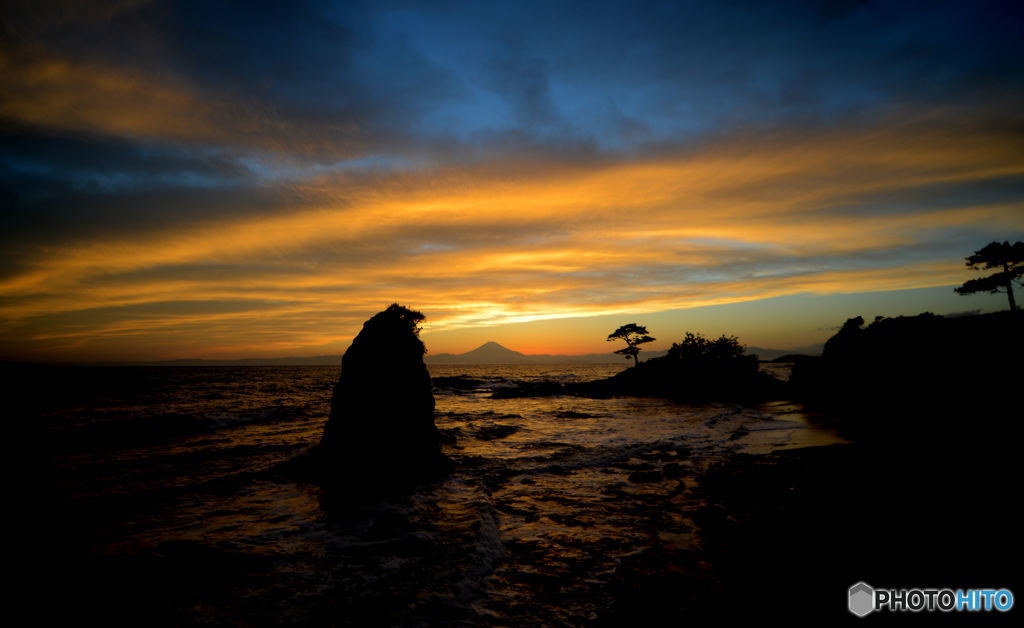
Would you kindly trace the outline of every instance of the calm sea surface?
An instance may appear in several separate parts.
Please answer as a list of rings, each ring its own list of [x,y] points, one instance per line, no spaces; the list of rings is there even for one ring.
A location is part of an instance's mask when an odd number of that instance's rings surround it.
[[[433,366],[437,424],[457,471],[451,478],[402,497],[338,510],[324,509],[319,487],[285,479],[274,468],[318,441],[330,409],[330,398],[338,367],[38,368],[21,374],[24,398],[14,419],[30,426],[27,472],[47,496],[36,533],[48,536],[49,560],[56,561],[57,585],[76,588],[92,611],[105,610],[154,623],[396,625],[455,624],[577,625],[597,622],[613,611],[614,589],[625,568],[652,556],[685,558],[701,541],[691,515],[701,504],[693,492],[697,472],[732,451],[765,451],[835,440],[828,431],[812,428],[799,405],[779,402],[753,407],[728,404],[683,405],[661,400],[559,397],[494,400],[491,391],[516,381],[597,379],[620,371],[622,364],[547,366]]]

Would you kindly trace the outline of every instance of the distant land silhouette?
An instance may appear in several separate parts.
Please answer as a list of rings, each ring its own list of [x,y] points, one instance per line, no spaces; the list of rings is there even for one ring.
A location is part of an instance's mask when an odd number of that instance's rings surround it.
[[[470,351],[461,354],[441,353],[432,355],[428,354],[425,358],[426,364],[517,364],[618,363],[629,364],[622,356],[611,352],[576,355],[525,354],[505,347],[496,342],[490,341]],[[746,347],[746,354],[756,354],[761,360],[771,360],[787,354],[820,355],[823,344],[811,346],[785,350],[769,349],[758,347]],[[641,360],[664,356],[667,350],[643,351]]]
[[[424,359],[427,365],[458,364],[587,364],[623,363],[624,367],[630,365],[623,357],[612,352],[575,355],[553,354],[526,354],[509,349],[494,341],[489,341],[473,350],[459,354],[445,353],[427,354]],[[313,356],[276,357],[232,359],[214,359],[190,358],[156,361],[111,361],[82,363],[89,365],[114,366],[332,366],[340,364],[341,354],[326,354]],[[789,354],[810,355],[821,355],[823,343],[809,346],[783,350],[750,346],[746,347],[746,354],[755,354],[762,360],[772,360]],[[643,351],[639,361],[666,355],[666,350]]]
[[[187,358],[158,361],[154,360],[146,361],[113,361],[80,363],[84,365],[107,366],[247,366],[329,366],[340,365],[341,359],[341,353],[312,356],[246,358],[242,359],[217,359]]]
[[[429,364],[534,364],[579,362],[594,363],[620,362],[622,358],[611,353],[591,354],[574,356],[562,355],[538,354],[529,355],[509,349],[494,341],[490,341],[470,351],[461,354],[441,353],[432,355],[428,354],[424,360]]]

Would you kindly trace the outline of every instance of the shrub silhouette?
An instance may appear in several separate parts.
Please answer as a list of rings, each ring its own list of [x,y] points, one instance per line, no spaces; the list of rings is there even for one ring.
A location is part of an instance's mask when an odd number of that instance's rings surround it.
[[[678,343],[673,343],[668,352],[666,357],[678,360],[709,361],[717,361],[740,360],[755,356],[743,356],[744,348],[739,342],[737,337],[723,335],[714,340],[709,340],[702,335],[686,332],[682,341]]]
[[[703,335],[687,332],[681,342],[673,343],[665,357],[657,359],[659,363],[669,364],[676,377],[681,378],[692,388],[725,393],[730,387],[742,387],[758,374],[758,358],[754,355],[745,355],[743,347],[735,336],[723,335],[714,340],[707,339]]]
[[[673,344],[665,356],[649,359],[611,378],[587,385],[580,385],[575,388],[587,394],[632,394],[673,398],[682,400],[743,399],[765,398],[778,395],[785,384],[767,374],[759,372],[757,356],[744,354],[744,349],[736,337],[724,335],[714,340],[687,331],[682,340]]]

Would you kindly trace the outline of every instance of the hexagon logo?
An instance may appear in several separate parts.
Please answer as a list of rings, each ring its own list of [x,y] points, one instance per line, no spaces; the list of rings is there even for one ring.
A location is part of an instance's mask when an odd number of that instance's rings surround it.
[[[860,582],[850,587],[849,592],[848,607],[851,613],[859,617],[863,617],[874,611],[874,591],[871,586],[863,582]]]

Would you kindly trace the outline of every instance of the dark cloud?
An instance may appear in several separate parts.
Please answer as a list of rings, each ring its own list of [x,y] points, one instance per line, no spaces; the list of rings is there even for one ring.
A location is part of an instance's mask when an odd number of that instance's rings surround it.
[[[927,265],[1019,227],[1006,216],[1024,195],[1018,160],[1024,105],[1024,10],[1014,2],[803,0],[799,2],[455,2],[355,1],[263,2],[10,0],[0,27],[0,279],[29,296],[38,291],[74,318],[74,289],[87,308],[115,297],[143,314],[134,292],[148,282],[173,292],[176,280],[241,285],[246,276],[267,278],[263,291],[288,290],[290,276],[318,279],[298,290],[305,303],[329,296],[349,271],[419,270],[430,256],[462,264],[495,254],[475,275],[451,274],[441,261],[425,284],[472,298],[481,278],[515,288],[541,277],[566,281],[549,303],[610,303],[621,297],[606,290],[618,280],[678,294],[725,280],[754,285],[766,274],[781,281],[824,271],[881,270],[894,263]],[[594,235],[628,218],[647,234],[701,223],[735,239],[720,247],[685,241],[684,250],[716,261],[702,266],[678,257],[671,237],[651,243],[666,259],[644,259],[647,244],[625,245],[640,261],[600,261],[572,270],[572,234],[590,229],[586,245],[614,260],[617,245]],[[542,191],[590,172],[623,179],[609,195],[621,208],[572,204],[604,183],[596,178],[548,199],[554,216],[529,200],[509,204],[527,215],[498,221],[485,194],[456,221],[445,219],[444,204],[482,182],[497,196],[527,180]],[[889,220],[903,241],[815,248],[803,220],[832,235],[862,223],[864,238],[885,239],[866,222]],[[661,160],[679,172],[650,180],[662,189],[645,189],[616,170]],[[758,227],[805,233],[801,245],[774,251],[782,235],[741,232],[758,211],[773,215]],[[277,247],[274,234],[246,232],[246,219],[268,219],[293,239]],[[349,237],[346,211],[364,200],[366,237]],[[324,208],[341,215],[326,238],[309,210]],[[410,216],[373,214],[373,200],[384,194]],[[144,294],[163,311],[177,315],[166,294]],[[954,210],[977,218],[978,224],[936,219]],[[20,312],[40,312],[27,296]],[[434,199],[421,213],[415,199]]]
[[[844,214],[854,214],[865,217],[887,215],[902,215],[907,216],[923,214],[962,207],[982,207],[1014,204],[1024,197],[1024,175],[1009,175],[966,181],[950,181],[918,185],[894,186],[883,191],[852,195],[839,201],[828,209],[829,213]]]
[[[484,66],[484,79],[488,87],[500,95],[512,110],[512,119],[514,126],[522,125],[528,129],[547,126],[559,121],[559,116],[551,97],[544,61],[521,54],[514,54],[509,51],[504,52],[491,58]]]
[[[859,10],[874,5],[870,0],[826,0],[820,3],[820,18],[823,25],[846,18]]]
[[[252,146],[299,154],[314,154],[327,161],[393,150],[410,142],[402,139],[403,132],[440,99],[454,97],[458,89],[444,70],[431,64],[422,54],[398,41],[377,37],[359,3],[191,2],[126,2],[120,10],[90,4],[52,3],[36,8],[20,2],[5,25],[2,52],[9,65],[32,72],[22,83],[30,82],[51,63],[71,63],[70,73],[86,68],[100,75],[95,82],[145,81],[145,88],[166,85],[200,103],[206,111],[196,111],[206,125],[183,138],[205,144]],[[183,139],[155,127],[151,132],[154,139]],[[23,91],[13,78],[7,81],[9,90]]]
[[[736,125],[773,125],[781,119],[827,120],[908,103],[968,102],[982,95],[1020,104],[1022,10],[1010,3],[875,3],[830,0],[773,5],[751,2],[727,4],[594,2],[582,10],[577,2],[479,3],[241,2],[14,3],[5,22],[3,48],[13,64],[42,59],[69,59],[91,68],[183,87],[208,110],[203,129],[192,129],[188,142],[251,146],[329,161],[371,155],[415,155],[426,146],[494,138],[500,151],[505,137],[525,136],[533,142],[589,142],[614,151],[637,142],[689,139]],[[489,101],[480,90],[496,94],[502,105]],[[631,122],[621,133],[613,131],[620,120]]]
[[[154,180],[163,181],[174,178],[201,180],[237,181],[251,175],[250,169],[228,152],[215,150],[145,146],[118,138],[99,136],[33,133],[24,129],[19,132],[11,131],[4,135],[4,143],[0,151],[0,160],[8,171],[47,176],[51,180],[66,181],[74,187],[84,187],[103,178],[114,179],[123,176],[128,186],[134,182],[141,187]]]
[[[104,185],[77,187],[65,181],[55,181],[47,176],[30,176],[20,173],[15,177],[0,171],[0,182],[13,177],[17,182],[0,187],[4,195],[0,200],[5,206],[0,216],[0,246],[11,255],[100,238],[142,237],[151,232],[182,227],[206,221],[256,217],[301,207],[307,201],[286,187],[274,188],[252,185],[223,186],[208,188],[190,186],[185,183],[152,185],[144,188],[106,189]]]

